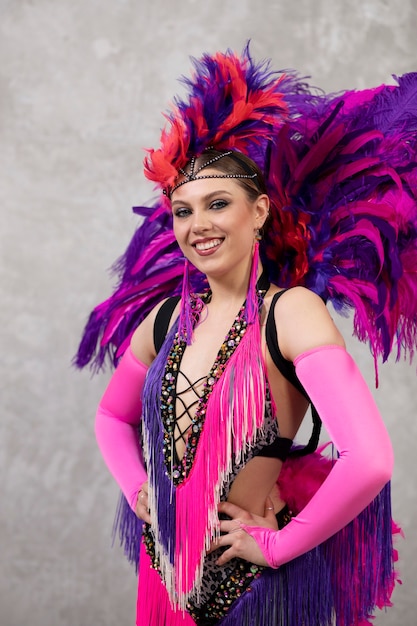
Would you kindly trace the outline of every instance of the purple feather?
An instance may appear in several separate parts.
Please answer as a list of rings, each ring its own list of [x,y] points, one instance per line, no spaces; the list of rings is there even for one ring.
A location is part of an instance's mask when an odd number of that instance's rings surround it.
[[[311,88],[294,71],[287,71],[278,88],[284,93],[291,117],[284,127],[266,128],[261,120],[259,138],[248,143],[248,154],[266,171],[268,190],[272,200],[272,224],[261,245],[260,254],[272,281],[280,285],[304,284],[332,303],[342,313],[354,308],[357,337],[370,342],[374,357],[387,358],[396,343],[397,356],[414,353],[417,330],[417,278],[414,270],[417,253],[417,72],[397,78],[398,85],[328,95]],[[151,207],[137,207],[134,211],[144,219],[124,254],[112,268],[120,279],[113,295],[94,310],[88,321],[75,360],[77,366],[101,367],[108,355],[114,365],[126,347],[135,328],[155,305],[168,296],[180,294],[184,259],[172,234],[172,218],[165,198],[161,198]],[[216,83],[216,59],[205,54],[200,61],[194,60],[195,76],[183,80],[189,95],[174,102],[183,116],[192,102],[200,102],[212,137],[231,111],[233,103],[227,100],[225,86]],[[268,89],[282,73],[273,71],[268,60],[255,64],[247,45],[242,55],[248,92]],[[188,114],[184,121],[190,134],[190,152],[197,153],[207,145]],[[190,267],[192,288],[198,293],[206,286],[205,277]]]
[[[371,118],[371,124],[386,135],[404,135],[412,137],[415,143],[416,139],[415,134],[417,130],[417,72],[404,75],[400,77],[394,77],[398,84],[397,88],[387,86],[378,92],[366,112],[366,116]]]
[[[397,354],[414,352],[417,303],[399,287],[401,282],[417,294],[417,278],[411,287],[409,259],[414,258],[417,245],[415,234],[417,219],[417,206],[415,188],[417,165],[417,122],[416,111],[417,73],[399,79],[399,87],[382,87],[364,92],[352,92],[328,98],[322,119],[311,117],[307,123],[297,118],[293,125],[300,131],[295,135],[290,132],[280,134],[280,143],[272,152],[270,183],[271,196],[277,199],[277,208],[281,213],[280,222],[286,223],[285,213],[291,213],[293,224],[304,225],[304,244],[292,239],[293,235],[277,228],[277,236],[285,239],[277,270],[271,262],[278,240],[266,238],[262,256],[276,282],[287,284],[304,284],[332,302],[339,312],[355,309],[356,332],[360,339],[370,341],[373,354],[386,360],[397,340]],[[296,278],[302,248],[308,259],[308,269],[301,278]],[[407,333],[396,336],[396,328],[407,326]],[[286,202],[284,207],[276,195],[277,187]],[[369,298],[368,282],[372,287],[373,298]]]

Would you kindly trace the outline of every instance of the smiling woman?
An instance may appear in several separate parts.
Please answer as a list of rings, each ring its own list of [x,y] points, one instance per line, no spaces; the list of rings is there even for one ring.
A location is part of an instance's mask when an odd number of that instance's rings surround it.
[[[197,61],[189,101],[178,101],[158,150],[148,153],[144,173],[161,187],[161,196],[135,235],[121,266],[122,280],[114,295],[93,312],[77,357],[80,366],[94,358],[99,366],[109,350],[117,367],[97,410],[96,431],[99,446],[124,495],[118,514],[118,524],[128,555],[139,567],[137,625],[316,626],[365,624],[377,607],[388,606],[395,581],[389,484],[393,462],[391,443],[373,399],[324,303],[329,299],[338,310],[354,306],[358,337],[369,340],[374,356],[387,357],[396,338],[398,349],[413,352],[416,333],[415,274],[410,273],[417,255],[416,149],[417,145],[415,113],[403,110],[408,125],[383,123],[377,111],[409,102],[408,92],[417,77],[403,79],[392,100],[393,87],[336,96],[312,96],[294,74],[274,75],[267,65],[255,65],[246,48],[241,58],[229,52]],[[310,404],[314,423],[311,440],[303,449],[293,442]],[[330,460],[316,451],[322,420],[338,454]],[[95,356],[95,346],[102,333],[101,348]]]
[[[207,168],[207,175],[212,178],[198,178],[174,191],[172,195],[173,227],[176,239],[185,257],[198,269],[207,275],[213,271],[206,267],[205,260],[220,262],[217,266],[223,277],[229,269],[234,271],[233,281],[237,280],[235,264],[242,264],[241,272],[246,273],[250,265],[254,236],[263,226],[268,214],[269,202],[267,194],[259,195],[253,202],[248,198],[245,190],[235,180],[224,180],[219,183],[215,176],[215,170]],[[237,279],[242,282],[243,274]]]

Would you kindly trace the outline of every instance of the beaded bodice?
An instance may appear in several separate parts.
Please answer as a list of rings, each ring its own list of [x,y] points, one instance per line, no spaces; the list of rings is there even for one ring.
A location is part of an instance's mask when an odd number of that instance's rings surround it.
[[[164,484],[167,477],[177,489],[190,474],[193,467],[200,438],[203,432],[207,408],[210,397],[229,362],[247,331],[248,327],[245,317],[245,304],[243,304],[235,318],[229,331],[220,347],[213,364],[207,376],[193,381],[184,378],[184,374],[181,370],[181,363],[186,347],[185,341],[181,341],[178,332],[173,329],[170,338],[171,345],[166,347],[165,360],[161,370],[160,405],[160,429],[162,449],[161,461],[165,467],[161,479]],[[206,611],[210,604],[212,614],[220,615],[225,608],[221,608],[223,591],[219,591],[220,595],[218,602],[212,596],[213,585],[220,590],[221,585],[227,584],[231,602],[260,571],[258,567],[233,560],[229,567],[220,567],[216,565],[217,556],[214,552],[205,556],[202,584],[196,596],[193,595],[187,608],[195,616],[196,622],[200,623],[196,611]],[[228,477],[224,482],[219,495],[222,501],[227,499],[232,485],[239,472],[253,457],[279,437],[279,430],[271,399],[267,380],[263,422],[254,441],[242,451],[239,460],[233,458]],[[145,524],[144,537],[145,545],[154,567],[159,571],[160,564],[155,551],[155,539],[151,527]],[[185,441],[185,450],[182,458],[177,458],[176,445],[180,440]],[[259,307],[261,307],[266,290],[258,290]],[[182,420],[180,429],[178,422],[184,415],[188,416],[186,421]],[[180,398],[183,393],[187,393],[187,401]],[[209,294],[202,299],[207,303]],[[167,483],[162,489],[170,489]],[[159,489],[162,483],[157,482]],[[167,512],[164,508],[164,517]]]
[[[187,445],[187,440],[193,425],[192,422],[194,414],[200,399],[203,386],[207,379],[207,376],[203,376],[193,381],[180,369],[178,370],[177,385],[175,396],[176,400],[175,409],[174,429],[172,451],[175,465],[180,465],[183,445]],[[181,382],[182,390],[178,389]]]
[[[161,415],[164,428],[163,437],[163,451],[166,468],[174,484],[179,485],[188,475],[191,470],[205,419],[207,405],[210,395],[231,357],[245,334],[247,327],[245,316],[245,303],[243,303],[218,351],[217,355],[208,375],[191,381],[181,369],[182,358],[187,344],[179,339],[179,333],[176,331],[167,359],[161,387]],[[270,390],[267,382],[266,389],[265,425],[252,451],[248,451],[247,461],[256,450],[271,443],[279,434],[277,423],[272,412]],[[211,293],[207,292],[199,300],[201,306],[195,317],[197,324],[203,306],[210,301]],[[261,307],[267,288],[258,288],[259,307]],[[185,451],[180,459],[178,453],[178,442],[185,444]],[[178,382],[182,383],[179,391]],[[239,471],[237,465],[234,470]]]
[[[172,471],[171,476],[174,484],[179,484],[188,474],[192,466],[200,434],[204,424],[207,403],[212,390],[217,381],[221,376],[227,362],[239,344],[246,331],[247,325],[244,314],[246,306],[242,305],[225,339],[207,376],[193,382],[189,380],[181,370],[181,362],[186,346],[185,342],[180,340],[176,332],[167,361],[161,389],[161,411],[164,428],[164,454],[166,466]],[[182,460],[177,456],[176,445],[181,438],[185,443],[185,450]],[[187,378],[188,385],[179,392],[176,390],[179,376]],[[195,397],[189,405],[183,400],[182,396],[191,390]],[[179,419],[188,414],[189,422],[186,428],[180,428]],[[210,297],[209,293],[202,298],[206,303]],[[181,412],[177,410],[179,403],[183,406]]]

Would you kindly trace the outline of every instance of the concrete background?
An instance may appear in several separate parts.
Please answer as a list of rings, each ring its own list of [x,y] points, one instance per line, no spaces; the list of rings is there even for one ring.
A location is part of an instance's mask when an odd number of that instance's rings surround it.
[[[231,47],[240,51],[250,37],[255,58],[272,57],[275,68],[295,67],[323,89],[362,88],[389,81],[391,75],[417,69],[417,0],[213,0],[209,2],[161,0],[0,0],[0,135],[1,285],[0,328],[1,337],[0,504],[0,626],[125,626],[134,624],[136,577],[119,549],[110,550],[110,531],[118,492],[96,449],[93,433],[93,412],[108,377],[75,372],[69,365],[89,310],[111,292],[111,281],[105,271],[124,249],[136,223],[129,207],[146,201],[153,193],[141,174],[142,146],[156,146],[162,121],[161,112],[178,89],[177,76],[190,70],[189,56]],[[381,366],[381,385],[375,395],[392,436],[397,458],[393,484],[395,516],[403,525],[407,538],[400,546],[403,585],[395,594],[395,608],[377,617],[375,625],[416,626],[417,602],[415,591],[417,542],[413,527],[416,523],[416,471],[414,462],[417,422],[415,363]],[[369,384],[373,386],[373,365],[367,348],[350,339],[350,323],[341,319],[340,325]]]

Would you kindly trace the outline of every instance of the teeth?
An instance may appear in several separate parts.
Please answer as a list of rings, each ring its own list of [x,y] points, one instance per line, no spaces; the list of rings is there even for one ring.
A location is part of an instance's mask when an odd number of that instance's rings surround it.
[[[197,249],[203,251],[208,250],[217,246],[221,244],[221,240],[219,239],[215,239],[208,242],[201,243],[197,243],[196,246]]]

